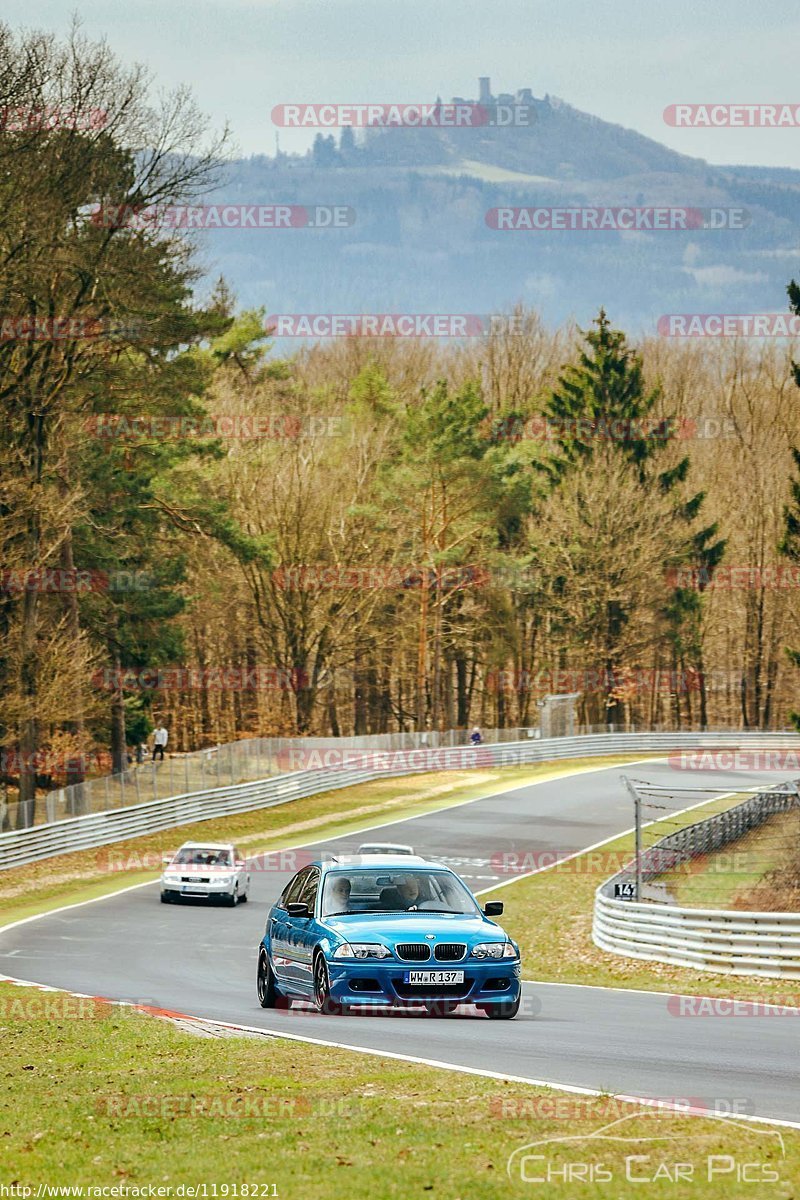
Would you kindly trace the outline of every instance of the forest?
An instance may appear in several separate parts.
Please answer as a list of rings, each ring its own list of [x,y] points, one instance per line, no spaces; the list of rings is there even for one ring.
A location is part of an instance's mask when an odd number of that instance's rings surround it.
[[[6,120],[0,139],[0,415],[0,739],[3,781],[25,802],[46,783],[79,782],[83,771],[114,768],[163,721],[176,752],[255,735],[355,735],[398,730],[536,726],[543,696],[575,692],[581,725],[626,728],[783,728],[797,722],[800,475],[797,348],[787,339],[630,339],[602,309],[588,328],[548,326],[534,306],[508,308],[479,339],[343,337],[276,354],[265,309],[241,309],[226,279],[209,284],[191,231],[96,220],[105,209],[185,204],[208,192],[226,160],[226,134],[210,132],[185,91],[155,98],[147,76],[76,33],[66,44],[40,34],[15,36],[0,25],[0,110],[73,113],[51,127]],[[800,312],[800,291],[787,279],[787,311]]]

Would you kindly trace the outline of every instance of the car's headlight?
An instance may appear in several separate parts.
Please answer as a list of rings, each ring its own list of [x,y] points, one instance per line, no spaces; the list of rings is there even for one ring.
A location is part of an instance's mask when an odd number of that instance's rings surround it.
[[[176,873],[172,872],[168,872],[164,874],[163,878],[165,882],[172,883],[180,882],[180,875]]]
[[[501,942],[483,943],[475,945],[471,952],[472,956],[481,959],[492,959],[515,958],[518,956],[514,944],[509,941]]]
[[[384,959],[392,956],[392,952],[384,945],[368,943],[344,943],[335,950],[332,957],[336,959]]]

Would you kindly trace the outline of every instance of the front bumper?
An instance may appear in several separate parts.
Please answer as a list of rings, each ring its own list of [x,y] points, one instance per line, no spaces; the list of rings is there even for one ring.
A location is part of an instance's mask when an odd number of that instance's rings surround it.
[[[173,896],[184,896],[188,898],[211,898],[232,894],[236,883],[235,879],[201,881],[192,879],[188,881],[166,882],[162,877],[160,890]]]
[[[521,964],[519,959],[491,960],[467,959],[445,967],[437,963],[437,969],[464,970],[464,983],[424,986],[407,984],[403,979],[406,972],[419,969],[419,964],[380,960],[340,961],[328,959],[331,999],[346,1006],[365,1005],[389,1006],[440,1003],[478,1004],[516,1001],[521,991]]]

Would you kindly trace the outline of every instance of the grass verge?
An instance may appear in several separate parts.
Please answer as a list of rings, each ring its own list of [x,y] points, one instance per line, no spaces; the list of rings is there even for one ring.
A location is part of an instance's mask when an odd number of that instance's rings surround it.
[[[800,843],[800,812],[795,809],[771,817],[762,825],[718,852],[697,858],[680,870],[667,871],[660,877],[679,906],[758,911],[800,911],[800,889],[798,885],[798,847]]]
[[[249,855],[272,850],[285,849],[343,835],[386,821],[398,820],[441,809],[495,793],[581,771],[589,771],[630,762],[636,755],[554,761],[535,765],[431,773],[379,780],[296,800],[288,804],[182,826],[159,833],[50,858],[0,873],[0,926],[60,905],[92,899],[158,877],[161,855],[188,840],[234,841]]]
[[[520,1195],[519,1155],[513,1182],[505,1173],[509,1155],[533,1141],[571,1137],[530,1150],[543,1158],[525,1163],[528,1177],[551,1175],[551,1194],[595,1200],[599,1181],[614,1181],[602,1194],[629,1195],[636,1185],[626,1181],[626,1156],[637,1155],[635,1177],[649,1179],[648,1198],[700,1195],[706,1200],[729,1198],[741,1162],[755,1163],[750,1176],[770,1184],[770,1195],[792,1196],[790,1180],[800,1178],[800,1133],[703,1118],[654,1114],[604,1098],[593,1099],[285,1040],[233,1038],[201,1040],[163,1020],[108,1006],[77,1012],[68,997],[0,984],[0,1030],[4,1049],[0,1102],[0,1184],[36,1189],[40,1185],[172,1189],[163,1196],[192,1195],[185,1188],[206,1184],[205,1196],[279,1197],[283,1200],[367,1200],[431,1196],[443,1200],[500,1200]],[[618,1118],[613,1141],[589,1141],[587,1137]],[[678,1163],[689,1164],[693,1175],[678,1189],[672,1176]],[[49,1020],[40,1017],[43,998],[49,1004]]]
[[[503,899],[506,908],[501,923],[521,945],[524,978],[550,982],[737,997],[741,999],[772,1000],[800,1006],[800,986],[788,980],[723,975],[608,954],[594,945],[591,936],[594,895],[598,886],[634,857],[634,839],[631,833],[539,873],[481,894],[484,899]],[[719,799],[669,822],[669,831],[739,802],[742,797],[733,797],[721,805]],[[648,845],[658,837],[657,826],[651,827]]]

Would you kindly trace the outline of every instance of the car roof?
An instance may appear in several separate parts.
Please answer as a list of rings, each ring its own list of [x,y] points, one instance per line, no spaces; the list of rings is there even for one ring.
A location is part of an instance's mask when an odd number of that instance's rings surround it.
[[[447,870],[442,864],[429,861],[418,855],[400,854],[371,854],[367,855],[349,854],[342,854],[330,859],[320,860],[313,864],[326,871],[351,867],[380,869],[409,867],[426,869]]]
[[[406,856],[414,853],[413,849],[410,845],[377,840],[360,843],[359,851],[363,851],[363,847],[379,846],[384,847],[386,853],[401,853]]]
[[[233,849],[233,843],[193,842],[184,842],[179,848],[179,850],[188,849],[229,850]]]

